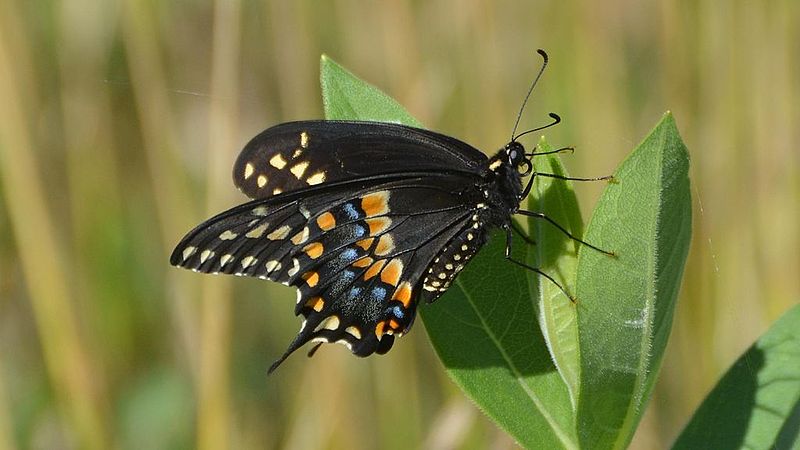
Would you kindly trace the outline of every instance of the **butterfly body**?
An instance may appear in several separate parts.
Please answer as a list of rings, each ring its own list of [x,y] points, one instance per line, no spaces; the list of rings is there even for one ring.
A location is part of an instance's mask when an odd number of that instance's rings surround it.
[[[300,332],[271,370],[306,342],[342,343],[358,356],[388,352],[396,338],[411,328],[419,301],[431,302],[439,298],[487,240],[491,228],[509,228],[523,196],[522,176],[531,171],[531,162],[520,143],[512,141],[491,158],[460,140],[426,130],[378,122],[308,121],[284,123],[263,131],[246,145],[233,167],[234,184],[253,201],[217,215],[190,231],[172,252],[171,264],[198,271],[265,278],[298,288],[296,314],[304,317]]]

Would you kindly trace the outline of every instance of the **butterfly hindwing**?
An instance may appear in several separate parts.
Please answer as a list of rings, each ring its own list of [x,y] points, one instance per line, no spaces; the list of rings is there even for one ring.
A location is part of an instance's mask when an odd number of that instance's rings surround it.
[[[325,249],[314,258],[301,262],[301,276],[296,284],[299,290],[296,313],[304,316],[304,322],[298,335],[281,358],[273,365],[272,370],[297,348],[310,341],[343,343],[356,355],[367,356],[373,353],[384,353],[391,348],[394,338],[406,332],[413,322],[416,311],[416,301],[426,269],[439,251],[460,230],[470,222],[471,210],[464,207],[457,191],[447,190],[448,183],[441,179],[427,185],[421,178],[379,185],[362,192],[355,198],[339,204],[319,214],[316,219],[330,229],[321,234],[311,233],[310,246]]]
[[[390,123],[337,121],[301,121],[280,124],[264,131],[251,140],[244,148],[234,165],[233,176],[235,185],[247,196],[256,199],[321,185],[334,185],[341,182],[369,179],[377,175],[443,172],[474,174],[486,164],[486,157],[479,151],[463,142],[435,132]]]
[[[406,332],[413,322],[423,277],[436,256],[450,240],[469,225],[474,211],[466,202],[460,188],[470,181],[463,176],[432,175],[384,182],[354,190],[349,188],[321,189],[312,195],[274,197],[250,202],[216,216],[189,233],[171,255],[173,264],[203,272],[220,272],[265,278],[294,286],[298,289],[296,314],[305,318],[301,330],[284,355],[273,367],[298,348],[310,341],[343,343],[359,357],[389,351],[395,337]]]

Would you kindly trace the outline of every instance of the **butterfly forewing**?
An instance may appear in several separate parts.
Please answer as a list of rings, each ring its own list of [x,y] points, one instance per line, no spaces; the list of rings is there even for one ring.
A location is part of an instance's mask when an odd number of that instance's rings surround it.
[[[302,121],[281,124],[266,130],[251,140],[240,154],[234,166],[233,177],[235,185],[248,197],[258,199],[317,186],[337,185],[342,182],[396,174],[439,172],[476,174],[485,166],[486,157],[476,149],[456,139],[426,130],[385,123],[337,121]]]

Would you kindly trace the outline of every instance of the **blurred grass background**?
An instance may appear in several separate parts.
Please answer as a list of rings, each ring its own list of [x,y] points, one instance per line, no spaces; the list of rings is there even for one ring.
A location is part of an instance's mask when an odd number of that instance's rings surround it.
[[[427,125],[492,152],[507,141],[518,106],[540,62],[533,50],[545,47],[552,60],[523,121],[523,128],[545,123],[547,111],[559,112],[566,122],[546,132],[553,145],[576,145],[576,154],[564,158],[573,175],[607,175],[668,109],[672,110],[693,157],[694,239],[673,332],[656,392],[632,448],[663,448],[670,443],[720,374],[767,326],[800,297],[800,4],[796,1],[499,1],[274,1],[12,0],[0,2],[0,448],[228,448],[514,448],[514,443],[476,410],[445,377],[420,325],[387,356],[356,360],[343,347],[324,348],[309,362],[299,353],[268,379],[265,369],[284,349],[297,330],[292,289],[253,280],[201,276],[169,267],[167,256],[182,234],[212,213],[245,200],[232,187],[229,170],[239,149],[258,131],[282,121],[322,117],[317,64],[323,52],[392,95]],[[589,183],[578,186],[586,216],[603,186]]]

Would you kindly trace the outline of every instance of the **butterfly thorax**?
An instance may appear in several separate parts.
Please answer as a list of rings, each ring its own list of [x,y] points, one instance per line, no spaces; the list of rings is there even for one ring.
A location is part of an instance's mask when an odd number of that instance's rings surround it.
[[[531,164],[525,155],[523,146],[516,142],[511,142],[489,159],[486,185],[484,193],[488,204],[493,205],[491,214],[487,217],[489,224],[502,227],[509,224],[513,213],[519,208],[520,196],[523,190],[522,177],[520,167]]]
[[[521,144],[512,141],[486,162],[488,170],[484,173],[483,181],[471,187],[470,191],[462,194],[466,203],[472,207],[472,211],[462,227],[434,258],[428,267],[426,275],[423,279],[421,297],[427,302],[432,302],[443,295],[469,260],[478,252],[488,239],[490,229],[496,227],[505,227],[509,225],[513,214],[518,208],[523,187],[519,167],[523,165],[526,158]]]

